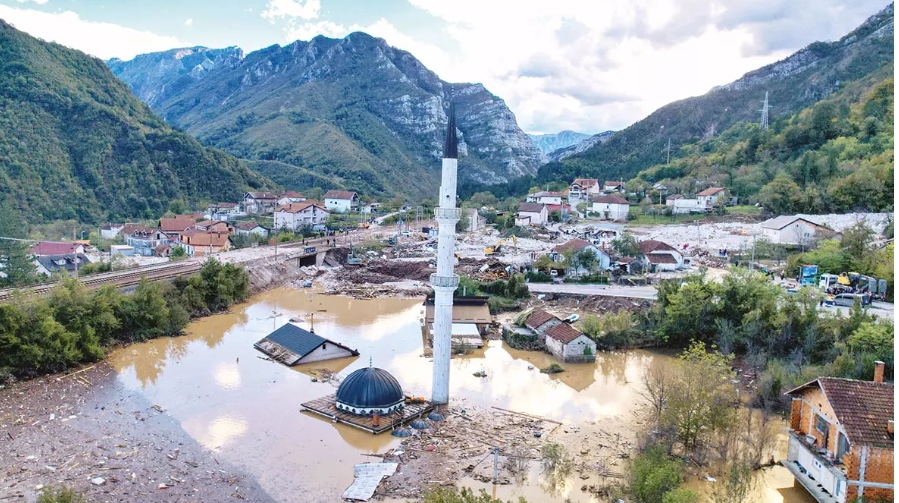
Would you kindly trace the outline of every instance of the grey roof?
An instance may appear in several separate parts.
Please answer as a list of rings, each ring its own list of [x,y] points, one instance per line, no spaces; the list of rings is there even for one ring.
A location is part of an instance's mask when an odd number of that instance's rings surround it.
[[[288,365],[297,365],[301,359],[326,342],[345,349],[354,355],[358,355],[357,351],[353,350],[308,331],[289,322],[273,332],[255,344],[254,347],[276,360]]]
[[[821,225],[804,218],[797,215],[792,216],[788,215],[783,215],[767,220],[761,223],[762,227],[771,229],[780,230],[797,220],[801,220],[816,226],[820,226]]]
[[[73,272],[76,270],[76,265],[71,254],[60,254],[58,255],[45,255],[36,257],[36,259],[48,272],[53,273],[62,270]],[[77,254],[79,261],[78,267],[83,267],[92,262],[83,254]]]
[[[542,203],[531,203],[523,202],[525,203],[520,203],[518,212],[526,212],[539,213],[543,211],[545,205]]]
[[[342,381],[336,393],[336,401],[351,407],[362,408],[378,408],[391,406],[404,400],[402,389],[395,377],[385,370],[372,367],[366,367],[353,372]]]

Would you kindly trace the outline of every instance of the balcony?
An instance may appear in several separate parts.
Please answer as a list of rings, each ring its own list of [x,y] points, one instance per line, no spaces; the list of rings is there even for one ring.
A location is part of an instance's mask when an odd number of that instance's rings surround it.
[[[789,439],[787,459],[780,462],[810,494],[818,503],[842,503],[846,502],[847,481],[842,468],[828,455],[826,450],[818,448],[813,442],[809,442],[805,436],[791,430]]]
[[[454,289],[458,287],[459,281],[459,275],[453,274],[450,276],[441,276],[435,273],[430,275],[430,281],[431,285],[435,288],[450,288]]]
[[[439,220],[441,219],[454,220],[458,221],[461,217],[462,213],[462,208],[445,208],[439,207],[435,209],[435,218]]]

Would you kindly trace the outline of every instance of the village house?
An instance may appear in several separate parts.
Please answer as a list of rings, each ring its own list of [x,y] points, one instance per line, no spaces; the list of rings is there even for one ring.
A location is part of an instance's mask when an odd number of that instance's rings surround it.
[[[561,205],[564,193],[560,192],[541,191],[526,195],[526,202]]]
[[[58,242],[40,241],[31,248],[31,254],[38,257],[43,256],[70,255],[84,253],[85,249],[83,244],[76,242]]]
[[[584,253],[588,250],[593,253],[596,259],[596,264],[589,268],[580,263],[575,267],[569,266],[566,272],[567,276],[577,277],[583,274],[589,274],[597,270],[604,271],[609,269],[611,264],[611,259],[608,253],[589,242],[582,239],[574,239],[553,248],[553,252],[550,256],[555,261],[566,261],[565,256],[569,254],[580,254]]]
[[[177,239],[178,236],[185,231],[192,228],[197,221],[197,219],[192,215],[176,215],[171,218],[161,218],[159,221],[159,229],[171,239]]]
[[[680,194],[673,194],[665,197],[665,205],[673,208],[675,204],[676,201],[679,200],[684,199],[684,196]]]
[[[602,220],[626,221],[628,217],[630,205],[629,201],[616,194],[599,196],[592,204],[591,211],[599,214]]]
[[[274,360],[289,366],[347,357],[358,356],[359,352],[346,346],[320,336],[311,331],[306,330],[293,323],[287,323],[254,344],[254,348],[269,356]]]
[[[233,228],[227,222],[214,220],[203,220],[194,224],[193,228],[199,230],[210,232],[223,233],[228,234],[233,233]]]
[[[792,398],[787,459],[781,462],[819,503],[842,503],[860,501],[894,501],[894,385],[883,382],[884,362],[875,362],[874,381],[866,381],[828,377],[821,377],[787,392]]]
[[[723,204],[728,201],[726,189],[719,187],[711,187],[702,191],[697,194],[697,198],[699,205],[707,211],[709,211],[717,204]]]
[[[269,234],[269,230],[256,222],[252,221],[240,221],[242,222],[237,222],[235,226],[236,234],[242,236],[254,236],[267,237]]]
[[[373,202],[369,203],[360,205],[360,212],[364,214],[369,214],[378,212],[381,208],[381,204],[377,202]]]
[[[803,217],[782,215],[765,221],[761,223],[763,237],[772,243],[799,246],[807,245],[817,238],[824,237],[830,237],[836,233],[827,228]]]
[[[624,193],[626,190],[626,186],[624,182],[620,181],[606,181],[603,185],[603,191],[607,193],[611,193],[615,192],[620,193]]]
[[[111,240],[115,239],[121,232],[124,228],[124,224],[107,223],[99,228],[99,234],[102,239],[106,239]]]
[[[160,230],[141,227],[129,228],[129,232],[125,237],[125,244],[133,248],[135,255],[148,256],[154,256],[158,246],[169,243],[171,239],[167,234]]]
[[[554,315],[541,309],[535,309],[524,319],[524,326],[536,333],[538,340],[544,341],[546,336],[545,331],[564,322]]]
[[[600,194],[601,188],[598,179],[590,178],[576,178],[569,187],[568,195],[569,203],[575,205],[585,202],[590,202],[592,199]]]
[[[274,229],[287,229],[296,231],[306,226],[312,226],[325,223],[331,214],[327,210],[316,202],[312,201],[306,201],[298,203],[291,203],[277,208],[274,213]]]
[[[698,198],[687,198],[681,195],[673,195],[668,197],[667,201],[671,201],[670,207],[671,205],[673,215],[674,214],[706,213],[706,209],[701,204]]]
[[[595,361],[596,355],[596,343],[585,334],[567,323],[562,323],[555,325],[545,330],[545,345],[548,352],[558,359],[564,362],[591,362]]]
[[[337,213],[345,213],[359,209],[359,198],[357,192],[351,191],[329,190],[324,196],[324,206],[327,211]]]
[[[538,225],[543,225],[547,224],[549,211],[548,210],[547,205],[540,203],[520,203],[515,223],[519,226]]]
[[[453,297],[452,318],[453,325],[462,324],[471,324],[475,325],[481,335],[487,335],[490,326],[493,320],[487,303],[488,297],[484,296],[461,296]],[[425,310],[424,322],[428,328],[429,332],[433,333],[433,327],[435,312],[434,297],[430,297],[425,299],[423,303]]]
[[[204,217],[206,220],[213,220],[228,221],[244,215],[237,203],[223,202],[219,202],[208,205]]]
[[[75,254],[55,255],[42,255],[34,258],[34,264],[38,273],[42,275],[49,276],[62,271],[77,274],[78,268],[90,263],[90,260],[82,253]]]
[[[674,271],[685,267],[683,255],[675,248],[663,242],[655,240],[647,240],[639,242],[641,256],[640,259],[641,263],[652,272],[667,271]]]
[[[270,213],[277,206],[279,197],[274,194],[266,192],[245,192],[242,202],[245,214],[261,215]]]
[[[308,199],[300,193],[293,191],[286,191],[280,195],[277,201],[277,206],[283,206],[292,203],[297,203],[306,201]]]
[[[206,256],[230,250],[231,246],[230,238],[228,234],[203,231],[194,229],[190,229],[182,233],[177,244],[184,247],[188,256]]]

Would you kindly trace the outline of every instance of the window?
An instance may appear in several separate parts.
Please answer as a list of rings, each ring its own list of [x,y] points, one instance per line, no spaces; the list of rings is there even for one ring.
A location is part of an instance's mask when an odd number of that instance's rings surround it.
[[[846,436],[842,432],[839,436],[837,451],[837,457],[836,455],[837,462],[841,462],[843,455],[850,451],[850,445]]]
[[[821,415],[816,415],[816,430],[824,434],[828,433],[828,423],[825,418]]]

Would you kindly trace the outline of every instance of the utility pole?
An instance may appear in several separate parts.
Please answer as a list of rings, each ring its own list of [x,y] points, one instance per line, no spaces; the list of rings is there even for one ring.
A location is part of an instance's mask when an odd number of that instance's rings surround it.
[[[498,458],[499,448],[494,446],[493,452],[494,458],[493,481],[494,485],[498,484]]]
[[[762,112],[760,126],[762,130],[767,130],[769,126],[769,112],[768,95],[768,91],[766,91],[765,96],[763,103],[763,107],[760,111]]]
[[[667,147],[667,154],[666,165],[669,165],[670,163],[670,156],[671,140],[669,136]]]

